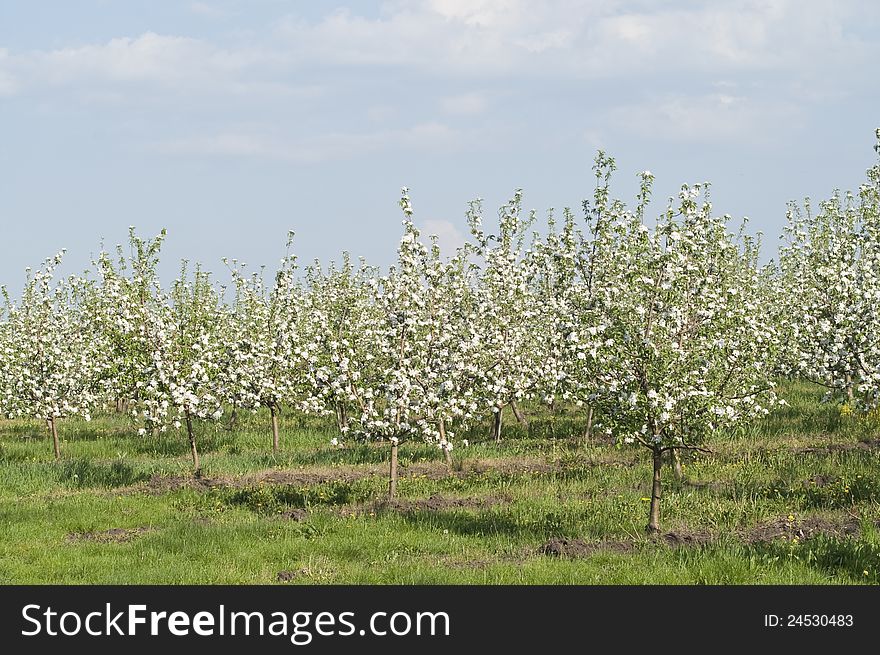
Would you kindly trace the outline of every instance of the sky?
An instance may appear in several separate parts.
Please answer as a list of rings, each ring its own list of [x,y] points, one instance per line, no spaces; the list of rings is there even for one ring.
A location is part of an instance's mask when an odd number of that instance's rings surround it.
[[[483,197],[487,225],[516,188],[523,188],[526,209],[579,208],[595,186],[590,166],[598,148],[618,162],[611,193],[633,203],[640,170],[656,175],[653,212],[658,215],[683,183],[710,182],[715,213],[750,218],[749,230],[764,232],[765,260],[774,254],[790,200],[827,198],[834,188],[856,189],[875,160],[874,131],[880,124],[880,4],[870,0],[665,1],[563,0],[392,0],[381,2],[250,0],[165,1],[161,0],[0,1],[0,284],[20,291],[26,270],[66,247],[65,272],[80,272],[101,248],[126,242],[130,224],[144,237],[168,228],[161,269],[163,279],[172,280],[183,257],[223,276],[223,257],[272,268],[284,254],[287,230],[295,231],[294,250],[302,262],[338,260],[343,250],[381,266],[392,264],[401,232],[400,187],[409,186],[417,225],[449,252],[465,239],[467,201]]]

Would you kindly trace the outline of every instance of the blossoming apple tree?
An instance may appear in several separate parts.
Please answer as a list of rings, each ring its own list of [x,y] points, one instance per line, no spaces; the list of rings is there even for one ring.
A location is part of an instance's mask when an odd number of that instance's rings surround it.
[[[267,407],[270,413],[273,453],[279,452],[280,444],[278,417],[282,403],[294,404],[300,401],[304,393],[302,334],[302,291],[296,279],[296,258],[290,252],[293,234],[289,232],[286,256],[282,260],[271,289],[267,289],[261,272],[245,273],[243,264],[233,260],[230,268],[235,288],[235,299],[228,317],[228,331],[221,365],[218,372],[221,394],[226,401],[255,411],[260,407]]]
[[[7,417],[32,417],[46,421],[56,460],[61,457],[57,423],[62,418],[77,415],[89,420],[99,398],[99,382],[105,370],[102,341],[90,329],[84,301],[89,283],[83,278],[74,276],[56,281],[55,273],[63,258],[64,250],[47,260],[33,274],[29,271],[20,302],[14,304],[6,289],[2,290],[5,301],[5,320],[0,335],[0,408]]]
[[[831,198],[820,203],[814,214],[808,200],[802,210],[792,202],[789,207],[785,236],[786,242],[780,249],[782,300],[788,308],[792,350],[792,371],[828,388],[828,398],[835,396],[864,410],[875,408],[880,400],[880,164],[876,164],[867,171],[867,179],[856,194],[835,192]],[[880,130],[878,130],[876,150],[880,153]]]
[[[773,389],[773,362],[778,352],[778,331],[762,303],[756,243],[751,238],[731,233],[727,227],[729,216],[715,217],[704,186],[683,186],[677,203],[672,202],[652,228],[643,221],[653,177],[645,173],[635,212],[614,203],[609,207],[609,230],[601,236],[596,247],[607,250],[602,258],[606,280],[599,300],[607,337],[595,355],[605,364],[599,367],[601,412],[618,441],[642,446],[652,455],[653,471],[648,532],[660,530],[661,473],[665,451],[700,450],[711,433],[749,417],[762,416],[777,402]]]

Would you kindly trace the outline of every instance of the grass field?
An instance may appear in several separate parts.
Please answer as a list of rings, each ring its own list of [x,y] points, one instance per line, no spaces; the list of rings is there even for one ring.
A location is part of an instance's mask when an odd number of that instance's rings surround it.
[[[716,584],[877,584],[880,574],[880,440],[868,421],[841,416],[838,406],[820,403],[821,389],[802,383],[786,383],[781,389],[790,406],[736,434],[719,435],[710,445],[713,452],[686,459],[684,480],[674,480],[671,467],[664,470],[663,534],[654,541],[645,535],[651,467],[646,451],[582,442],[583,420],[570,411],[534,414],[527,429],[508,420],[504,443],[488,442],[489,426],[476,426],[468,436],[471,445],[454,449],[454,474],[448,475],[439,448],[408,442],[401,447],[400,499],[385,503],[388,449],[380,444],[331,447],[332,427],[286,413],[282,417],[282,454],[272,457],[267,415],[239,415],[239,426],[200,424],[204,479],[193,480],[185,434],[144,439],[127,419],[110,413],[88,423],[71,420],[60,423],[63,460],[55,463],[44,425],[34,421],[0,421],[0,583],[165,583]]]

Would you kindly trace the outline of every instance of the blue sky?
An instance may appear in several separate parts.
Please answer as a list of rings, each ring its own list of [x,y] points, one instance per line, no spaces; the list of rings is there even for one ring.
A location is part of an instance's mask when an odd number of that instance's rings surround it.
[[[871,1],[633,2],[565,0],[394,0],[386,2],[296,2],[276,0],[179,1],[0,2],[0,284],[20,290],[25,270],[65,246],[67,273],[83,269],[100,246],[125,242],[129,224],[146,236],[168,228],[162,275],[169,280],[184,256],[220,273],[224,256],[271,267],[283,253],[287,229],[293,229],[300,261],[337,259],[343,249],[382,266],[391,263],[400,233],[399,188],[410,186],[417,224],[451,249],[463,238],[467,200],[482,196],[489,218],[518,186],[524,189],[527,208],[576,207],[592,192],[591,161],[598,147],[618,159],[614,195],[633,198],[637,172],[648,168],[656,175],[655,214],[682,183],[709,181],[716,212],[750,217],[751,230],[763,230],[770,257],[784,222],[786,200],[828,196],[833,188],[856,188],[874,159],[874,130],[880,123],[880,4]]]

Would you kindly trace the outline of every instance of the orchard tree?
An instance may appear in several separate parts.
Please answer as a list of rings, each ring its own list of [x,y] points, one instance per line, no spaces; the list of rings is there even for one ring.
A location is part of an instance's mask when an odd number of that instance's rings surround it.
[[[304,397],[298,406],[304,411],[321,416],[333,416],[342,442],[347,438],[367,438],[366,426],[377,413],[377,378],[380,366],[377,344],[381,338],[381,315],[375,301],[377,283],[375,270],[362,262],[359,268],[355,269],[347,253],[343,253],[342,266],[337,269],[332,263],[325,272],[319,261],[306,268],[301,314],[301,336],[296,356],[303,361]]]
[[[834,192],[831,198],[820,203],[814,214],[808,199],[802,209],[793,203],[789,205],[786,242],[780,250],[780,292],[789,317],[791,366],[793,371],[828,388],[827,398],[841,397],[850,408],[874,409],[880,401],[880,163],[867,171],[867,179],[856,194]],[[880,153],[880,131],[878,129],[876,150]]]
[[[4,287],[6,321],[0,334],[0,401],[3,413],[9,417],[32,417],[46,421],[56,460],[61,457],[57,423],[62,418],[77,415],[89,420],[99,397],[98,384],[106,369],[103,345],[99,336],[92,333],[83,305],[89,284],[85,279],[73,276],[55,282],[55,273],[63,258],[63,250],[43,264],[35,273],[29,271],[20,302],[14,303]]]
[[[598,397],[607,390],[602,380],[614,377],[611,368],[611,360],[597,356],[600,350],[613,346],[614,342],[606,332],[609,322],[603,311],[614,295],[607,290],[616,288],[620,281],[616,278],[613,217],[626,213],[625,203],[610,197],[610,179],[616,168],[615,160],[599,150],[594,161],[595,187],[592,202],[585,200],[582,204],[587,234],[569,224],[573,219],[569,216],[566,221],[566,237],[555,250],[564,256],[569,271],[562,281],[569,286],[563,294],[569,318],[562,326],[565,348],[568,354],[563,397],[575,401],[576,406],[586,408],[586,426],[584,440],[590,443],[594,429],[604,427],[596,421],[596,406]],[[650,184],[642,184],[637,201],[642,213],[650,198]]]
[[[638,206],[633,213],[612,202],[608,230],[601,232],[596,248],[601,249],[606,283],[598,290],[604,324],[602,332],[607,338],[596,352],[601,392],[598,399],[610,430],[622,444],[635,444],[651,452],[653,471],[648,531],[655,534],[660,528],[661,472],[666,451],[701,450],[711,433],[746,419],[765,415],[777,401],[773,389],[774,360],[778,352],[779,331],[762,305],[761,276],[757,260],[758,246],[754,239],[728,231],[729,216],[714,217],[703,185],[683,186],[676,206],[672,200],[653,228],[643,221],[653,177],[647,171],[643,176]]]
[[[180,276],[174,281],[170,293],[150,317],[152,327],[150,360],[144,372],[146,382],[136,408],[146,425],[140,431],[143,435],[149,428],[164,431],[171,427],[177,429],[185,424],[189,441],[195,476],[201,476],[201,465],[193,423],[194,419],[217,420],[223,415],[223,400],[227,397],[221,374],[226,355],[229,318],[228,311],[220,304],[220,295],[211,281],[209,273],[196,266],[191,280],[184,261]]]
[[[231,269],[235,290],[235,300],[229,316],[229,329],[223,354],[225,358],[219,372],[221,387],[228,401],[255,411],[261,406],[270,409],[273,453],[278,453],[280,448],[278,417],[282,403],[298,403],[304,393],[305,384],[303,371],[304,363],[302,344],[301,315],[303,304],[302,291],[296,279],[296,257],[290,253],[293,232],[288,235],[287,254],[282,260],[271,289],[267,289],[261,271],[246,276],[243,265],[233,259]]]
[[[147,240],[137,236],[134,227],[129,227],[129,252],[127,257],[122,246],[117,245],[116,261],[103,249],[92,263],[98,280],[90,289],[86,304],[90,324],[94,334],[99,335],[106,349],[103,356],[109,364],[101,383],[105,394],[115,401],[117,410],[129,410],[138,415],[131,402],[139,399],[147,382],[145,374],[152,364],[152,354],[156,346],[155,323],[154,318],[161,313],[162,292],[157,273],[160,249],[166,235],[164,228],[154,239]]]
[[[477,389],[478,400],[493,416],[492,436],[496,442],[501,440],[503,409],[510,404],[519,422],[526,422],[517,404],[533,394],[540,383],[541,352],[539,348],[542,314],[531,280],[530,261],[526,256],[525,245],[529,229],[535,221],[534,212],[527,218],[522,217],[522,191],[517,189],[512,199],[500,209],[498,235],[488,234],[482,229],[482,207],[479,198],[471,203],[468,212],[468,221],[473,241],[467,248],[477,259],[479,282],[476,291],[476,314],[480,347],[478,356],[480,380]]]
[[[408,439],[421,439],[438,445],[443,450],[450,473],[454,433],[451,428],[453,421],[465,424],[479,407],[473,389],[477,371],[471,365],[483,347],[473,330],[475,316],[471,310],[472,290],[465,250],[461,250],[450,260],[443,260],[435,238],[429,247],[420,240],[420,234],[412,221],[413,211],[407,189],[403,188],[400,203],[404,216],[404,233],[399,244],[397,264],[379,280],[377,301],[383,320],[379,349],[378,393],[383,401],[368,428],[373,435],[390,437],[391,449],[389,496],[393,498],[397,490],[399,444]]]

